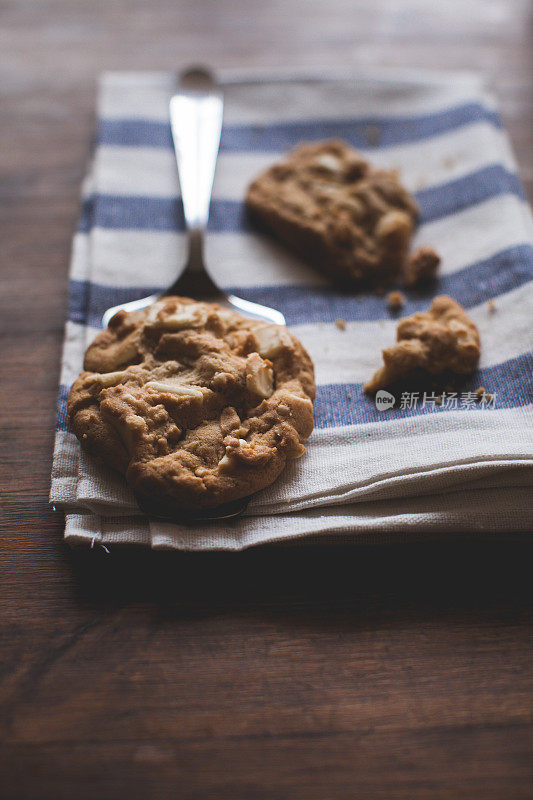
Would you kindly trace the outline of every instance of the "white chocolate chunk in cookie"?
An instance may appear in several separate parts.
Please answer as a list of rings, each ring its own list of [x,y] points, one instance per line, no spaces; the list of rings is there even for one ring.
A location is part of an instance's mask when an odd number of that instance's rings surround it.
[[[451,319],[448,323],[448,328],[452,331],[457,335],[457,339],[465,344],[469,341],[475,343],[475,338],[472,334],[470,329],[464,323],[460,321],[455,319]]]
[[[150,310],[145,323],[145,327],[167,330],[179,330],[200,327],[205,324],[206,318],[206,314],[204,306],[194,303],[180,305],[169,313],[165,313],[165,309],[164,305]]]
[[[226,450],[224,455],[218,463],[218,467],[221,472],[230,472],[235,466],[235,464],[238,459],[238,454],[245,458],[252,454],[254,449],[251,443],[242,438],[236,440],[234,439],[226,445]]]
[[[322,154],[317,158],[315,163],[322,169],[327,172],[334,174],[340,173],[341,164],[340,160],[333,154],[327,152]]]
[[[229,309],[222,306],[217,308],[217,314],[220,320],[229,328],[235,321],[235,311]]]
[[[270,358],[276,356],[285,347],[290,347],[291,342],[289,334],[285,327],[272,323],[268,323],[254,329],[254,335],[258,343],[258,351],[261,356]]]
[[[219,460],[218,467],[222,473],[230,470],[234,463],[234,458],[226,452],[223,457]]]
[[[117,371],[113,372],[107,373],[102,374],[96,373],[88,378],[91,382],[97,382],[101,383],[103,387],[107,387],[114,386],[122,382],[127,375],[127,371]]]
[[[144,325],[146,326],[154,322],[157,318],[160,312],[165,306],[165,301],[159,301],[148,307],[147,312],[146,310]]]
[[[313,405],[311,401],[308,397],[304,397],[295,394],[291,392],[286,392],[284,395],[284,399],[288,399],[292,403],[298,406],[307,407],[312,410]]]
[[[185,396],[203,399],[203,393],[200,388],[192,386],[183,382],[175,380],[170,380],[166,381],[149,381],[143,386],[162,392],[173,394],[180,396]]]
[[[270,397],[273,392],[273,371],[269,363],[265,362],[258,353],[253,353],[248,356],[246,363],[246,384],[248,391],[252,394],[264,399]]]
[[[378,240],[384,240],[393,237],[408,242],[413,230],[413,223],[411,218],[406,212],[398,210],[390,210],[380,218],[375,229],[375,234]]]

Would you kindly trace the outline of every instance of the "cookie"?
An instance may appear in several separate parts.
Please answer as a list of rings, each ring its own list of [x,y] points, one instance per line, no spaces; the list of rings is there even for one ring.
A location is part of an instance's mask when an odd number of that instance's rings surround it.
[[[282,326],[251,320],[217,304],[198,302],[179,297],[168,297],[142,311],[117,313],[106,329],[98,335],[85,354],[84,370],[72,386],[68,400],[68,413],[72,429],[85,449],[124,475],[129,485],[145,497],[183,509],[211,508],[248,495],[272,483],[279,476],[288,460],[301,456],[313,427],[314,374],[312,362],[301,344]]]
[[[475,371],[480,355],[480,342],[477,328],[461,306],[448,296],[443,295],[434,299],[428,312],[415,314],[400,321],[397,330],[397,344],[382,351],[384,364],[364,387],[366,392],[373,394],[380,389],[388,387],[409,377],[420,371],[433,376],[450,374],[465,375]]]
[[[386,284],[403,270],[406,263],[410,241],[418,213],[416,203],[399,181],[397,174],[393,171],[372,168],[355,149],[339,141],[328,141],[314,144],[305,144],[292,151],[284,161],[269,168],[255,179],[248,188],[245,202],[252,216],[305,259],[316,265],[329,276],[351,283]]]

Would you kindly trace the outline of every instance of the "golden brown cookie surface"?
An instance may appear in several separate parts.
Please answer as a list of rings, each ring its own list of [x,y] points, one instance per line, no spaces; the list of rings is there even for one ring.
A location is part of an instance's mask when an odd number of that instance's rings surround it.
[[[172,296],[140,312],[119,312],[88,348],[84,364],[85,370],[73,384],[68,401],[69,420],[83,447],[126,476],[127,482],[136,490],[149,497],[178,503],[182,509],[209,508],[243,497],[274,482],[289,459],[300,456],[313,427],[312,402],[315,390],[312,362],[301,344],[284,327],[251,320],[217,305]]]
[[[439,375],[449,373],[464,375],[473,372],[477,365],[480,354],[480,342],[477,328],[461,306],[447,295],[435,298],[428,312],[418,313],[400,320],[397,330],[397,342],[393,347],[383,350],[383,365],[365,386],[365,391],[372,394],[379,389],[386,388],[419,370],[432,375]]]
[[[247,193],[246,202],[253,215],[263,222],[275,235],[329,275],[351,282],[386,283],[401,272],[405,265],[418,210],[414,201],[399,181],[396,172],[372,168],[355,149],[341,142],[330,141],[303,145],[292,151],[284,161],[269,168],[252,182]]]

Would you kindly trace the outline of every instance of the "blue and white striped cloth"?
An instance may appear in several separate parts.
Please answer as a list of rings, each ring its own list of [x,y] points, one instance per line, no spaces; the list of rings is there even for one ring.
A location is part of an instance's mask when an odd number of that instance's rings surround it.
[[[140,514],[124,481],[83,454],[67,423],[66,400],[71,383],[81,369],[85,347],[96,335],[104,309],[169,285],[185,258],[185,239],[168,115],[174,77],[165,73],[109,73],[102,78],[99,95],[99,124],[93,164],[84,186],[81,220],[74,239],[70,278],[70,302],[63,357],[50,502],[66,511],[66,537],[70,542],[137,543],[159,548],[236,549],[265,542],[333,536],[355,539],[453,531],[525,531],[533,528],[533,334],[533,227],[510,147],[493,102],[473,75],[388,77],[384,74],[340,80],[301,80],[241,81],[234,77],[225,82],[225,117],[206,247],[207,259],[221,286],[246,298],[279,308],[314,360],[317,380],[316,425],[304,458],[290,464],[276,484],[254,497],[246,517],[233,523],[190,527],[150,522]],[[394,342],[396,323],[381,296],[344,294],[272,240],[248,228],[241,204],[247,184],[257,173],[298,142],[340,137],[363,151],[377,165],[399,168],[405,184],[415,193],[422,212],[415,244],[432,244],[442,255],[441,274],[433,294],[449,294],[466,307],[479,329],[483,345],[480,369],[464,388],[465,393],[483,386],[495,397],[495,408],[432,406],[379,412],[361,387],[381,362],[381,349]],[[432,298],[426,293],[410,293],[403,313],[427,309]],[[345,331],[334,325],[337,318],[346,320]]]

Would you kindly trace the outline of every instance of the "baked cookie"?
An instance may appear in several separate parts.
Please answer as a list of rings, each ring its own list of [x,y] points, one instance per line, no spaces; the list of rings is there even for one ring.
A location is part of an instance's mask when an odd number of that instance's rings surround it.
[[[473,372],[477,365],[480,355],[480,342],[477,328],[460,305],[448,296],[443,295],[434,299],[428,312],[415,314],[400,321],[397,330],[397,344],[382,351],[384,364],[364,387],[365,391],[372,394],[378,390],[392,385],[421,371],[426,375],[464,375]]]
[[[251,320],[220,306],[179,297],[167,297],[141,312],[118,312],[105,330],[98,335],[85,354],[84,371],[74,383],[67,402],[71,427],[85,449],[125,475],[127,482],[142,495],[182,509],[199,509],[217,506],[248,495],[272,483],[282,471],[287,460],[301,456],[313,427],[314,374],[312,362],[301,344],[282,326]]]
[[[372,168],[355,149],[339,141],[328,141],[314,144],[305,144],[292,151],[284,161],[271,167],[256,178],[248,188],[246,203],[253,216],[305,259],[315,264],[329,276],[351,283],[368,282],[379,285],[386,284],[401,272],[406,263],[410,241],[418,213],[416,204],[393,171]]]

